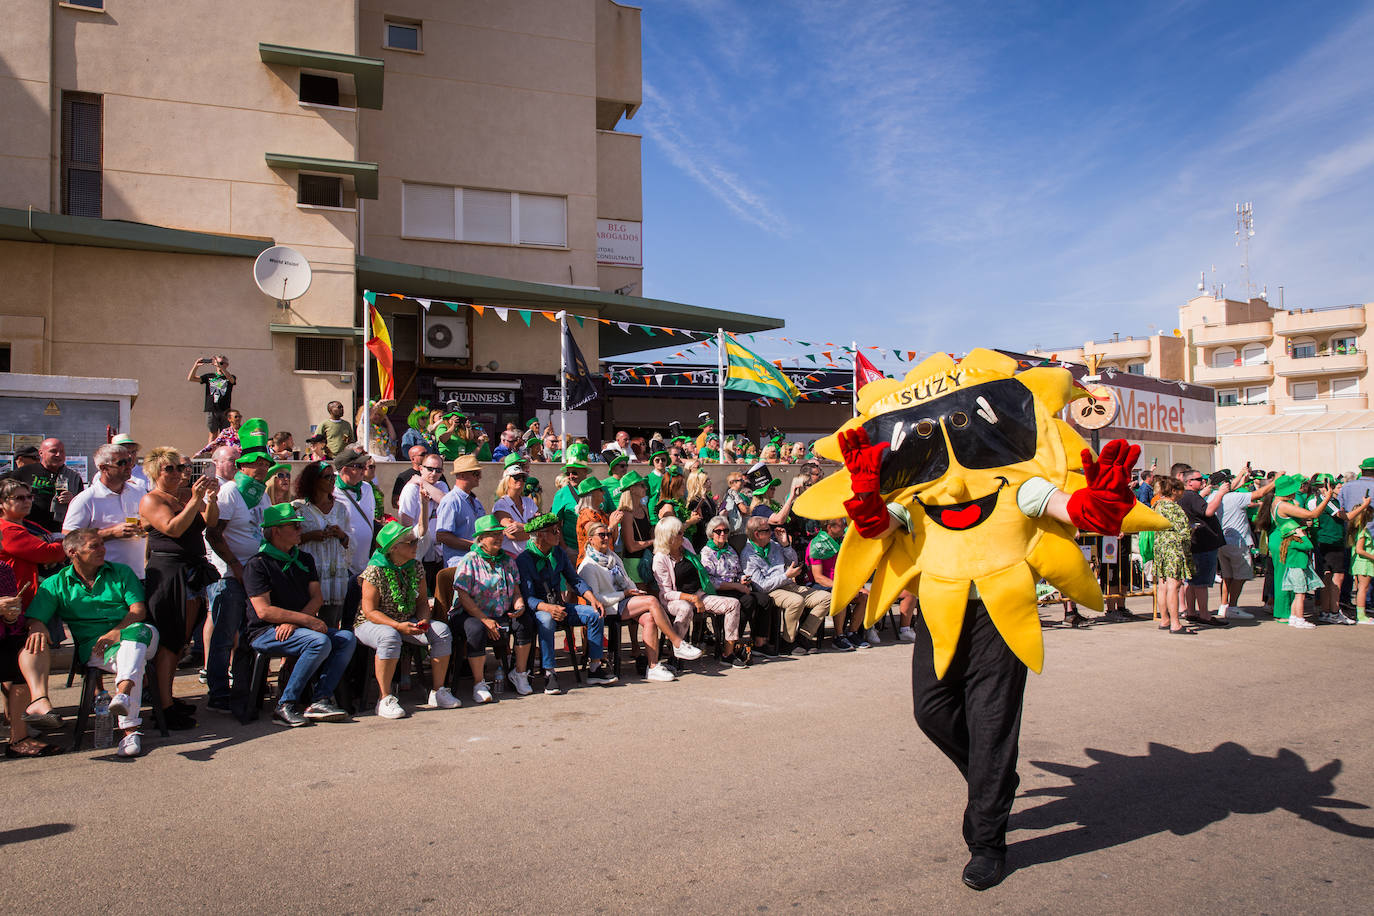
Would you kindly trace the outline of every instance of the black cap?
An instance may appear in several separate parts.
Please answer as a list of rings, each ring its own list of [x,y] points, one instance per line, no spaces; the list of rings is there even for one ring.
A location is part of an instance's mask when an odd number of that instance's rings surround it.
[[[22,458],[39,460],[40,456],[37,446],[26,446],[15,452],[14,457],[16,460]]]
[[[364,450],[353,447],[346,447],[334,460],[334,468],[339,469],[363,462],[367,459],[369,453]]]
[[[1215,472],[1208,478],[1211,485],[1215,487],[1232,480],[1233,476],[1229,470],[1224,469]]]

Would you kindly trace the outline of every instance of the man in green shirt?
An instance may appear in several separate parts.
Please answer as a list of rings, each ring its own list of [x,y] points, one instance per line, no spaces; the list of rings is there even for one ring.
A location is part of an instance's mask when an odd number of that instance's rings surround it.
[[[714,433],[710,433],[705,440],[705,445],[699,449],[698,456],[702,461],[716,463],[720,462],[719,437]]]
[[[129,566],[105,561],[105,544],[96,528],[78,528],[65,535],[62,545],[72,564],[43,582],[26,612],[28,617],[45,624],[58,615],[70,629],[75,643],[74,660],[87,659],[86,665],[115,675],[115,694],[110,703],[110,712],[119,715],[119,727],[125,732],[116,750],[119,757],[136,757],[141,753],[140,716],[143,677],[148,660],[158,649],[158,632],[146,622],[147,614],[143,588]]]
[[[440,454],[447,462],[463,455],[472,454],[480,461],[492,461],[490,443],[475,434],[469,417],[458,411],[452,411],[443,415],[440,424],[435,433],[436,445]]]
[[[566,483],[555,496],[551,511],[559,520],[565,546],[572,551],[575,558],[577,546],[578,487],[588,474],[587,455],[589,451],[585,445],[579,448],[576,444],[570,447],[568,460],[564,466],[564,475]]]
[[[339,400],[328,402],[327,409],[330,418],[317,425],[317,432],[325,437],[327,447],[333,456],[339,455],[348,444],[354,440],[353,426],[343,419],[344,411],[344,406]]]

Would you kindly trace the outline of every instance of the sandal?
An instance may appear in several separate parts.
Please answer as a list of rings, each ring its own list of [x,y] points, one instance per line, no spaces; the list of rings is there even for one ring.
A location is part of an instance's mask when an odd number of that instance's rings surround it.
[[[1170,629],[1170,635],[1195,635],[1199,632],[1196,628],[1189,626],[1184,626],[1177,630]]]
[[[35,738],[27,737],[19,741],[17,747],[15,742],[6,743],[4,754],[6,758],[27,758],[46,757],[60,754],[64,751],[60,746],[39,741]]]
[[[48,712],[40,714],[26,712],[23,717],[25,724],[39,731],[60,731],[63,727],[63,720],[51,707]],[[47,699],[46,695],[32,699],[31,706],[38,701]]]

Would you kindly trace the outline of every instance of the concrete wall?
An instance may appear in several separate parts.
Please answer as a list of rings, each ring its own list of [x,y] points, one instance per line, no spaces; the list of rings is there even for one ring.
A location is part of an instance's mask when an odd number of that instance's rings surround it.
[[[54,4],[28,1],[4,5],[4,28],[0,28],[0,189],[0,206],[50,210],[52,191],[54,132],[51,105],[50,61],[52,54],[52,18],[58,14]]]

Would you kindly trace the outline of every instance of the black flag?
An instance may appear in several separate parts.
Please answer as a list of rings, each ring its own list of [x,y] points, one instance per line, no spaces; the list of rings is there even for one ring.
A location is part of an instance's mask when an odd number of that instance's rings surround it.
[[[567,388],[567,410],[578,409],[598,396],[585,360],[577,346],[566,320],[563,325],[565,362],[562,368]]]

